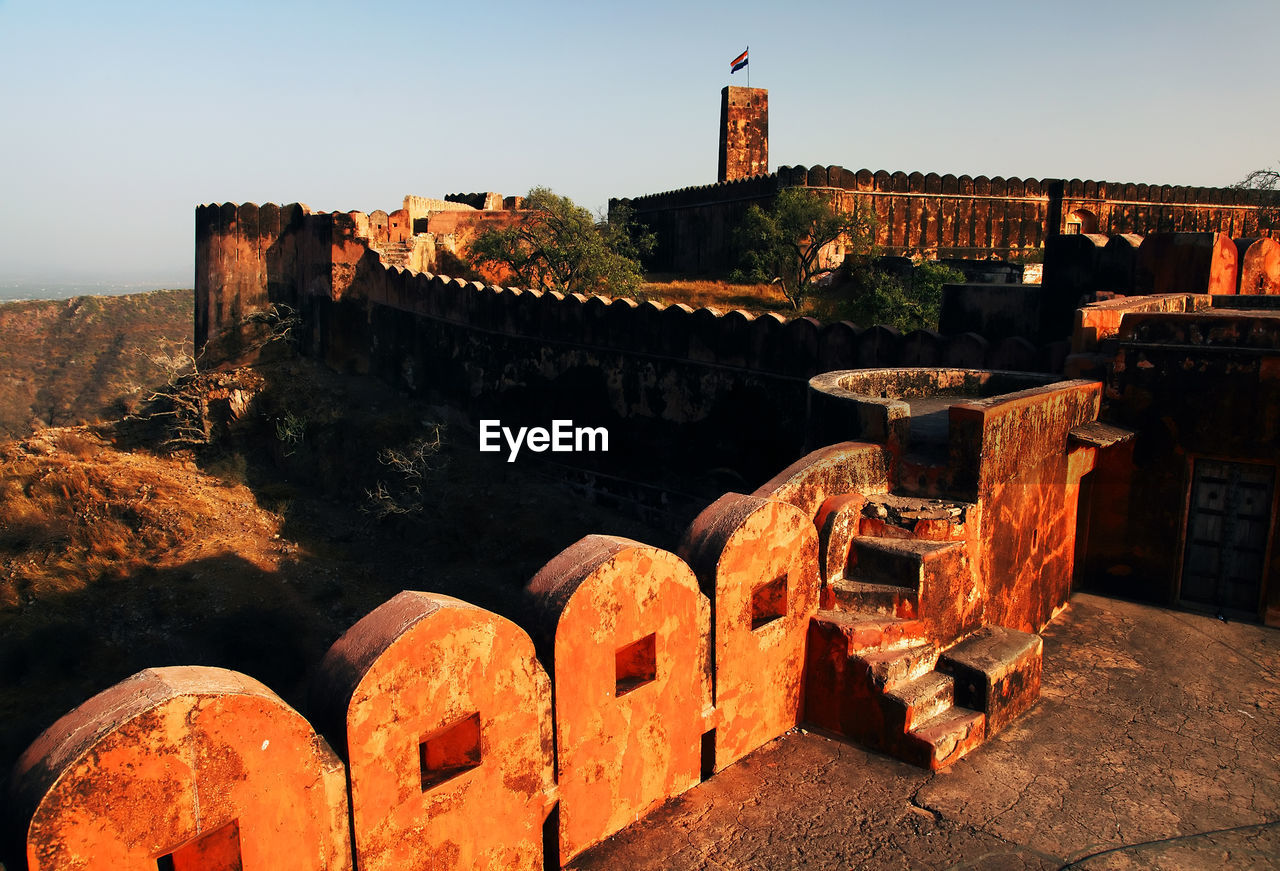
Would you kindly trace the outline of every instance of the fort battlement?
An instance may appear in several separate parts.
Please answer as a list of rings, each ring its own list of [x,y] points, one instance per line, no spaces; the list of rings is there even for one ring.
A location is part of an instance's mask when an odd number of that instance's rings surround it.
[[[876,217],[876,241],[887,253],[961,259],[1016,258],[1040,250],[1051,235],[1078,233],[1220,232],[1234,238],[1259,236],[1258,206],[1280,206],[1280,193],[1217,188],[1121,183],[1087,180],[1035,179],[857,170],[834,166],[782,166],[774,173],[610,202],[630,205],[636,218],[657,235],[657,248],[651,265],[655,270],[695,274],[721,274],[733,265],[732,232],[752,203],[766,208],[780,190],[797,186],[827,192],[840,209],[869,209]]]
[[[791,464],[750,494],[726,493],[695,517],[674,552],[612,535],[587,535],[544,564],[525,586],[525,606],[508,617],[432,592],[403,591],[355,623],[328,651],[314,678],[305,717],[259,681],[238,672],[201,666],[149,668],[109,688],[53,723],[15,765],[11,803],[31,871],[75,866],[83,856],[113,867],[273,867],[300,871],[420,867],[422,856],[447,869],[557,867],[794,727],[807,721],[933,770],[950,765],[1006,726],[1040,695],[1042,643],[1036,634],[1067,599],[1077,487],[1096,451],[1072,443],[1071,433],[1098,415],[1099,384],[1062,382],[976,402],[954,397],[950,432],[968,481],[966,501],[921,498],[892,444],[844,442],[823,448]],[[902,573],[895,584],[879,583],[877,573]],[[897,602],[884,613],[885,589]]]
[[[282,302],[300,311],[303,350],[340,371],[375,374],[404,390],[461,408],[475,420],[496,416],[531,425],[544,425],[551,410],[571,407],[575,421],[614,428],[618,441],[610,456],[614,471],[650,481],[659,468],[677,477],[704,468],[725,468],[754,483],[802,449],[807,380],[818,372],[851,367],[946,365],[1048,371],[1059,369],[1067,343],[1038,346],[1019,336],[992,343],[974,333],[948,336],[922,329],[904,335],[891,327],[747,313],[497,287],[388,265],[361,213],[312,213],[302,205],[221,204],[197,208],[197,344],[226,359],[254,343],[241,324],[247,314]],[[726,446],[725,434],[750,433]]]

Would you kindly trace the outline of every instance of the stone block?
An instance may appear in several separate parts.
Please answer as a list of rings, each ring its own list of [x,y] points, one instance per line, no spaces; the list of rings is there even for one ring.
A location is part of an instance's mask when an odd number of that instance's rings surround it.
[[[1041,684],[1043,641],[1039,635],[989,625],[942,653],[937,669],[954,677],[957,704],[986,713],[986,737],[991,737],[1032,706],[1039,697]]]
[[[1254,239],[1239,239],[1235,240],[1239,257],[1239,295],[1273,295],[1280,294],[1280,243],[1268,236]]]

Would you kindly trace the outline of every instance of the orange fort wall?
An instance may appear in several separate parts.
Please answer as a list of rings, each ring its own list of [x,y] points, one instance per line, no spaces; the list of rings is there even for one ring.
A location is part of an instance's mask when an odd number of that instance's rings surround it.
[[[714,767],[717,772],[796,725],[801,713],[805,641],[809,621],[816,610],[818,597],[817,538],[810,518],[790,504],[730,493],[713,503],[693,521],[678,551],[697,572],[702,588],[712,601],[715,648],[714,700],[717,712]]]
[[[849,442],[823,447],[785,469],[751,495],[727,494],[707,508],[684,535],[679,555],[611,535],[589,535],[548,562],[528,584],[527,629],[453,597],[404,591],[355,624],[327,653],[313,686],[310,711],[345,755],[346,767],[305,720],[255,680],[220,668],[179,667],[145,671],[91,699],[48,729],[22,757],[12,780],[31,870],[101,868],[303,869],[534,868],[564,863],[805,719],[929,768],[949,765],[1034,702],[1039,690],[1040,639],[1008,626],[1040,626],[1064,595],[1074,521],[1061,504],[1084,469],[1080,450],[1067,451],[1068,430],[1095,414],[1097,387],[1066,383],[988,404],[958,402],[952,424],[983,458],[977,474],[951,476],[986,505],[982,524],[977,508],[899,526],[868,509],[900,499],[902,462],[887,445]],[[916,593],[895,582],[920,608],[909,613],[867,612],[840,587],[869,540],[919,553]],[[899,683],[922,680],[932,689],[920,705]]]

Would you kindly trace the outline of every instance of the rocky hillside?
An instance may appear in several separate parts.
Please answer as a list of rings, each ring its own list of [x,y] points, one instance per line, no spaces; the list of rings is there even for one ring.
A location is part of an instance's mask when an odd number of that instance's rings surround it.
[[[64,300],[0,303],[0,431],[0,438],[21,438],[40,426],[63,426],[114,419],[142,397],[147,386],[166,380],[166,367],[190,348],[194,316],[193,293],[189,290],[166,290],[122,296],[85,296]]]

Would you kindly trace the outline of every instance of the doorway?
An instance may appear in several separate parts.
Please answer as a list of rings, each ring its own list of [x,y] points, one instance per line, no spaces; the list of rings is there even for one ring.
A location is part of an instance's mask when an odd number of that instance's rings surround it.
[[[1244,615],[1257,620],[1265,571],[1275,474],[1273,467],[1256,464],[1198,459],[1194,464],[1185,538],[1186,544],[1179,597],[1181,603]]]

